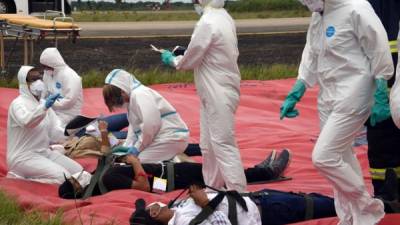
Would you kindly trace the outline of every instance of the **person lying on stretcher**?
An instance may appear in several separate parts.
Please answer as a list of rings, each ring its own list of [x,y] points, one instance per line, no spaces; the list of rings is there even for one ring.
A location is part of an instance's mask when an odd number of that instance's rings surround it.
[[[202,173],[202,164],[198,163],[190,162],[172,163],[168,162],[152,163],[141,163],[139,159],[133,155],[129,153],[128,149],[123,147],[116,147],[111,150],[115,158],[108,169],[100,168],[105,171],[96,171],[102,175],[97,180],[94,184],[92,178],[93,192],[88,196],[104,193],[100,189],[109,191],[123,189],[134,189],[148,192],[167,191],[167,183],[169,191],[185,188],[194,183],[204,184]],[[284,149],[276,156],[275,150],[270,153],[263,161],[251,168],[246,169],[245,173],[248,183],[262,182],[274,180],[279,178],[287,167],[290,160],[290,150]],[[77,198],[82,198],[89,184],[87,176],[82,176],[78,173],[68,178],[59,188],[59,196],[66,199]],[[108,136],[105,133],[102,137],[102,146],[109,146]],[[104,122],[100,122],[99,126],[105,126]],[[100,170],[99,165],[97,170]]]

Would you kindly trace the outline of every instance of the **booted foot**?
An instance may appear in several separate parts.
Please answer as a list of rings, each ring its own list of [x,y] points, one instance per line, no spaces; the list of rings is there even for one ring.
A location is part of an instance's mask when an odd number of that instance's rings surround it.
[[[260,164],[255,165],[255,168],[265,168],[270,167],[273,161],[275,160],[276,156],[276,150],[274,149],[268,156],[266,159],[259,163]]]
[[[279,155],[277,157],[272,163],[270,166],[271,171],[272,170],[274,179],[275,178],[277,178],[282,175],[285,170],[287,167],[290,161],[291,155],[290,151],[287,149],[283,149]]]

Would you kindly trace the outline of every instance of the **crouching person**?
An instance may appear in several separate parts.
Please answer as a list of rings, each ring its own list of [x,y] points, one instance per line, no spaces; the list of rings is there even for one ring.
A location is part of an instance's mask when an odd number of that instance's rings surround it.
[[[60,184],[65,180],[64,177],[82,171],[83,168],[76,162],[58,152],[50,150],[50,144],[65,141],[64,132],[59,119],[51,108],[53,104],[57,101],[60,95],[51,95],[41,101],[40,97],[45,90],[40,72],[31,66],[22,66],[18,73],[19,87],[20,95],[12,101],[8,112],[7,135],[7,153],[8,177],[27,179],[39,182]]]
[[[105,84],[103,88],[103,96],[106,104],[111,112],[116,108],[123,108],[127,110],[129,124],[127,137],[124,146],[130,148],[132,152],[139,157],[140,161],[144,163],[157,162],[170,159],[174,157],[179,153],[183,153],[188,145],[189,131],[185,123],[172,105],[163,97],[158,93],[150,88],[143,85],[131,74],[121,69],[115,69],[109,73],[105,80]]]

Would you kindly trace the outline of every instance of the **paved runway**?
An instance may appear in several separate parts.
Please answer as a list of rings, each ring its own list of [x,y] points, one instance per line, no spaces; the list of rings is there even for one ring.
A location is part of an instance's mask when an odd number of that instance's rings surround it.
[[[82,28],[81,36],[84,38],[89,37],[121,37],[144,36],[180,36],[191,35],[196,22],[197,21],[172,21],[164,22],[156,21],[154,22],[82,22],[78,23]],[[237,30],[239,34],[258,33],[271,33],[302,32],[306,31],[310,20],[310,18],[281,18],[277,19],[273,18],[271,19],[254,19],[236,20]]]

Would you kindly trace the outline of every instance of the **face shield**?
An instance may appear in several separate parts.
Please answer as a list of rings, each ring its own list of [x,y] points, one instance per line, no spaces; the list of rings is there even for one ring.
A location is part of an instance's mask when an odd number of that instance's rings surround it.
[[[322,0],[298,0],[301,4],[305,5],[311,12],[323,12],[324,8],[324,1]]]

